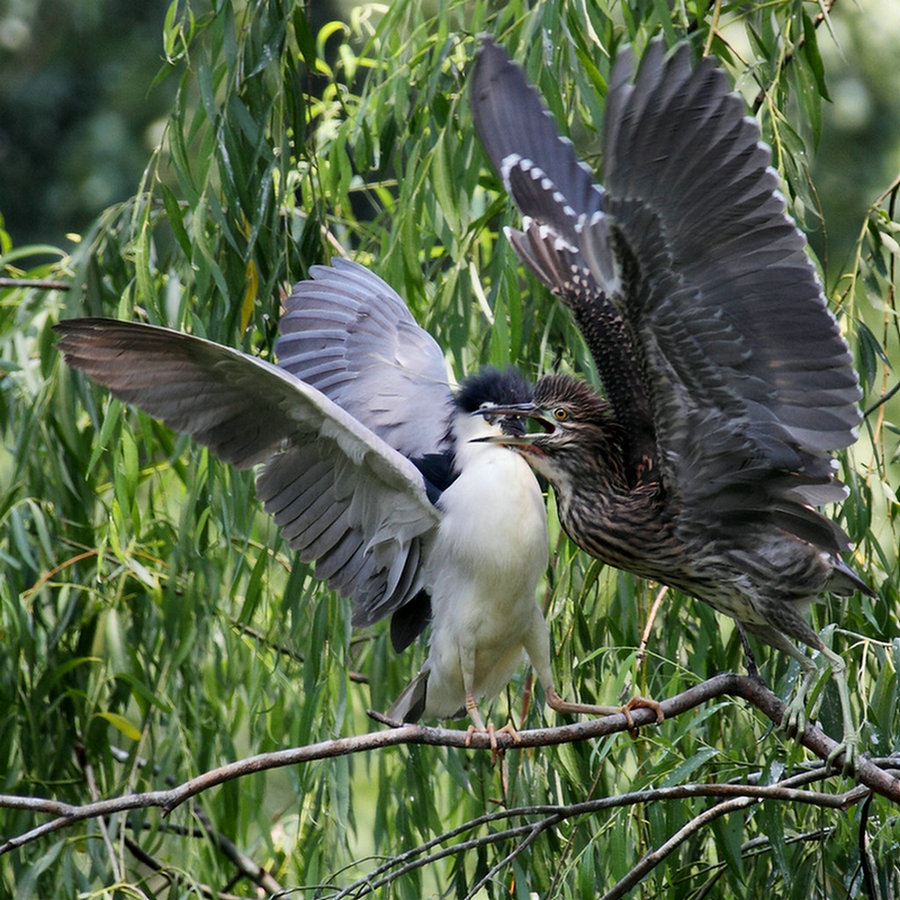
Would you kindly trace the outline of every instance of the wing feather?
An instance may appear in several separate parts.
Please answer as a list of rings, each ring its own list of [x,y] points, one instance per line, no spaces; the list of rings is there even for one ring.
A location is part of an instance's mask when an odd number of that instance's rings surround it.
[[[589,346],[615,414],[627,432],[647,435],[680,522],[708,531],[711,515],[736,520],[750,512],[775,519],[798,534],[816,535],[830,548],[841,542],[804,504],[842,496],[829,453],[855,441],[860,392],[850,353],[830,312],[801,234],[786,213],[769,150],[722,72],[710,58],[693,64],[687,43],[668,55],[661,40],[650,42],[638,67],[631,48],[619,53],[610,77],[603,122],[604,184],[585,189],[586,172],[518,67],[490,39],[485,41],[472,74],[473,117],[487,155],[528,222],[510,237],[520,255],[569,307]]]
[[[606,113],[604,141],[609,216],[616,222],[640,273],[626,301],[650,370],[677,372],[683,377],[671,382],[654,381],[655,411],[661,442],[668,440],[666,413],[675,391],[700,398],[695,416],[708,411],[704,401],[731,395],[742,415],[721,427],[741,427],[754,454],[757,434],[769,439],[777,426],[785,443],[795,443],[813,453],[834,450],[854,441],[860,394],[849,351],[827,306],[818,280],[805,251],[805,239],[786,214],[767,146],[761,143],[757,124],[746,116],[742,100],[732,93],[723,72],[708,59],[691,68],[688,45],[681,45],[667,61],[661,42],[652,42],[635,76],[630,58],[618,60]],[[707,364],[688,378],[676,361],[683,356],[706,358]],[[750,400],[765,396],[765,405],[741,404],[748,386]],[[715,381],[717,389],[703,392],[702,380]]]
[[[309,280],[298,283],[286,301],[276,348],[279,366],[314,387],[409,459],[448,450],[452,400],[443,353],[433,338],[416,323],[402,299],[381,278],[355,262],[336,257],[330,266],[312,266]]]
[[[439,515],[429,500],[422,475],[410,461],[322,393],[280,368],[237,351],[193,336],[158,327],[100,319],[75,319],[58,324],[59,346],[69,364],[110,389],[115,396],[137,406],[208,447],[213,454],[240,469],[262,464],[257,483],[259,497],[303,560],[322,562],[321,576],[355,602],[354,622],[365,625],[401,607],[418,593],[421,543],[429,541]]]
[[[471,76],[470,101],[474,122],[484,149],[494,168],[501,176],[508,189],[508,171],[517,164],[535,167],[551,176],[564,202],[548,205],[541,216],[539,210],[519,204],[524,215],[541,219],[572,242],[571,221],[564,208],[568,206],[578,215],[590,215],[603,208],[603,188],[597,184],[590,168],[578,160],[571,142],[560,137],[556,123],[544,106],[540,98],[502,48],[488,39],[484,39]]]

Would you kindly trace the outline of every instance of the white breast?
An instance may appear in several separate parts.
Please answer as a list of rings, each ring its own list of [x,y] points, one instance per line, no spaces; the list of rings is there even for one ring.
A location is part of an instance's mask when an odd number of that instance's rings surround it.
[[[521,662],[524,639],[536,628],[547,629],[535,601],[538,584],[548,564],[548,537],[544,501],[535,477],[521,457],[509,449],[488,443],[460,443],[457,458],[462,472],[438,501],[443,519],[429,556],[428,575],[431,583],[433,618],[425,717],[444,717],[458,712],[465,702],[462,660],[474,653],[474,697],[495,697],[508,682]],[[491,433],[492,427],[475,418],[464,423],[473,433]]]

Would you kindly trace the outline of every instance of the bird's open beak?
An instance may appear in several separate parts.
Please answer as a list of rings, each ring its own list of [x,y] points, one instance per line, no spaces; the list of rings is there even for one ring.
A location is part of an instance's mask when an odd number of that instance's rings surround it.
[[[479,409],[471,415],[480,415],[492,423],[498,423],[503,433],[475,439],[475,442],[487,442],[505,445],[528,445],[532,443],[531,438],[527,432],[526,427],[529,420],[538,424],[544,433],[553,431],[553,425],[546,419],[544,411],[532,403],[522,403],[520,404],[500,405]]]

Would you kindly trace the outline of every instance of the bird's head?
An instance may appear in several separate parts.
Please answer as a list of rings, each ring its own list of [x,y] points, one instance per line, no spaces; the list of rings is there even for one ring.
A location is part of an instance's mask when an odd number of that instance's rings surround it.
[[[520,436],[525,433],[526,419],[517,412],[507,415],[502,409],[530,405],[533,394],[533,387],[522,375],[513,369],[502,371],[489,367],[468,378],[462,383],[455,402],[460,415],[457,426],[458,436],[464,440],[480,442],[512,436]]]
[[[527,458],[535,469],[554,483],[560,483],[564,475],[568,478],[579,477],[581,470],[594,467],[598,459],[608,460],[619,447],[618,427],[611,417],[609,405],[585,382],[568,375],[546,375],[537,382],[531,402],[499,405],[481,410],[482,415],[517,417],[530,421],[536,427],[516,433],[508,431],[503,434],[487,436],[481,440],[514,448]]]

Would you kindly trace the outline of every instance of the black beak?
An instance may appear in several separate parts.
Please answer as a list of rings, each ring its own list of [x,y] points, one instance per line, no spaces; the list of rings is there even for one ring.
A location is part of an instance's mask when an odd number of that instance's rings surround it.
[[[525,435],[527,418],[525,414],[518,411],[508,413],[507,408],[487,406],[472,413],[472,415],[480,415],[491,424],[495,424],[499,426],[504,435],[515,436]]]
[[[545,410],[531,402],[526,403],[487,406],[475,411],[472,415],[482,415],[492,421],[499,417],[505,417],[510,420],[522,423],[517,433],[521,434],[525,432],[525,420],[530,420],[536,423],[546,432],[554,431],[554,424],[547,418]]]
[[[553,425],[547,419],[543,410],[529,402],[516,404],[487,406],[473,412],[472,415],[480,415],[484,417],[490,422],[498,422],[504,435],[475,439],[479,441],[513,445],[530,443],[527,437],[527,423],[529,419],[538,424],[544,432],[553,431]]]

